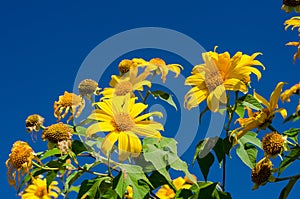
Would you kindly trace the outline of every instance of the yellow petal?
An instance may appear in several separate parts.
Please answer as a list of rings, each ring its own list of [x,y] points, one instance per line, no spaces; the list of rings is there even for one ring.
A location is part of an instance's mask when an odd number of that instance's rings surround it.
[[[282,108],[278,109],[274,112],[276,112],[280,113],[283,118],[285,119],[287,117],[287,113],[286,109]]]
[[[141,121],[146,119],[152,116],[157,116],[161,118],[162,116],[163,118],[163,114],[162,113],[157,111],[158,112],[151,112],[140,116],[134,119],[135,122]]]
[[[119,155],[119,159],[120,161],[124,161],[128,158],[130,154],[129,149],[130,149],[129,146],[129,142],[128,135],[124,132],[120,132],[119,134],[118,145]]]
[[[270,111],[270,103],[263,97],[254,91],[253,97],[254,96],[260,103],[264,104]]]
[[[94,134],[98,132],[107,132],[115,130],[115,127],[109,122],[100,122],[93,124],[87,128],[86,132],[86,136],[89,137]]]
[[[142,103],[137,103],[135,104],[131,104],[132,107],[128,108],[130,109],[130,114],[132,118],[134,118],[144,111],[144,110],[149,106]]]
[[[112,132],[107,135],[102,143],[101,149],[105,155],[108,155],[110,152],[114,144],[118,139],[119,137],[119,133],[115,132]]]
[[[279,99],[281,91],[282,91],[282,87],[285,86],[283,85],[287,83],[284,82],[279,82],[276,87],[272,93],[270,97],[270,110],[275,110],[273,109],[277,108],[278,99]]]

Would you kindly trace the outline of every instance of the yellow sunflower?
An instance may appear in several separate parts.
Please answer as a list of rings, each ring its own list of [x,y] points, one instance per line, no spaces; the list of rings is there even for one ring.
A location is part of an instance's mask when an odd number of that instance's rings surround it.
[[[46,179],[34,178],[32,180],[32,184],[27,187],[22,195],[22,199],[56,199],[58,196],[58,192],[59,194],[60,190],[58,186],[55,186],[59,183],[57,181],[53,181],[49,186],[47,190],[47,186]]]
[[[296,12],[300,12],[300,0],[283,0],[283,4],[281,8],[283,10],[287,12],[288,13],[293,11],[294,10]]]
[[[129,93],[133,98],[134,96],[134,91],[143,91],[143,87],[146,86],[151,87],[151,82],[147,80],[146,79],[150,73],[150,71],[146,69],[145,71],[138,75],[138,68],[133,68],[128,72],[130,73],[123,76],[119,76],[113,75],[110,84],[111,88],[104,88],[104,89],[101,93],[103,96],[102,100],[103,99],[109,99],[113,97],[114,96],[124,96]]]
[[[70,110],[71,116],[68,118],[67,123],[75,117],[79,117],[79,116],[84,108],[85,106],[85,102],[83,98],[73,93],[70,93],[66,91],[65,90],[64,95],[60,96],[59,95],[59,100],[54,102],[54,116],[59,119],[57,120],[59,121],[67,115]]]
[[[290,88],[285,90],[280,96],[280,97],[282,101],[290,102],[290,97],[293,95],[299,94],[300,96],[300,82],[294,85]]]
[[[16,188],[16,174],[18,174],[18,183],[20,183],[20,176],[25,174],[23,173],[28,173],[30,169],[32,166],[32,159],[39,161],[39,160],[35,155],[34,157],[34,152],[32,148],[28,145],[28,143],[21,141],[16,141],[13,145],[12,149],[11,150],[11,155],[10,153],[9,158],[6,162],[7,171],[8,181],[10,185],[14,185]]]
[[[166,64],[166,63],[163,59],[159,58],[154,58],[149,61],[146,61],[140,58],[138,59],[133,59],[133,61],[137,63],[138,66],[147,67],[150,71],[154,71],[156,75],[157,74],[160,75],[161,73],[161,78],[164,83],[165,83],[168,72],[170,71],[175,73],[175,78],[179,76],[180,73],[183,68],[180,64]]]
[[[225,90],[247,92],[248,90],[247,86],[250,82],[250,74],[252,73],[256,75],[260,80],[261,76],[260,71],[256,68],[252,67],[255,65],[264,67],[262,63],[255,59],[260,53],[255,53],[251,56],[238,52],[231,58],[228,52],[218,54],[215,47],[214,53],[212,51],[202,54],[204,64],[196,65],[192,71],[192,75],[187,78],[184,85],[189,85],[193,87],[188,91],[185,97],[185,107],[189,110],[194,107],[198,106],[200,103],[206,99],[209,109],[215,112],[218,111],[220,104],[225,104],[227,100],[225,95]]]
[[[92,125],[87,129],[86,133],[88,137],[98,132],[110,132],[103,141],[101,149],[107,155],[109,154],[115,142],[118,141],[119,160],[122,161],[126,160],[130,154],[134,157],[138,156],[142,149],[141,142],[136,134],[143,136],[150,137],[154,137],[161,138],[160,130],[164,130],[163,125],[157,122],[148,119],[149,117],[154,115],[162,117],[162,113],[158,112],[152,112],[142,115],[140,115],[148,106],[142,103],[135,103],[136,98],[130,98],[129,93],[125,96],[116,96],[109,100],[105,100],[101,102],[95,103],[101,108],[94,111],[88,118],[99,121]]]
[[[298,32],[300,32],[300,16],[295,16],[297,17],[293,17],[289,19],[284,22],[285,28],[286,31],[289,27],[293,27],[291,29],[293,30],[294,28],[298,28]],[[299,41],[297,42],[289,42],[285,45],[290,46],[294,46],[298,47],[298,49],[296,53],[295,53],[293,58],[294,64],[297,58],[300,59],[300,43]],[[300,6],[299,7],[300,9]],[[299,35],[300,37],[300,34]]]
[[[173,189],[171,189],[169,185],[164,185],[157,191],[156,196],[159,197],[161,199],[171,199],[175,198],[176,194]],[[178,177],[172,181],[173,184],[177,190],[182,189],[189,189],[192,185],[192,183],[190,183],[183,178],[182,177]]]
[[[247,108],[248,110],[248,118],[241,118],[237,119],[237,121],[240,125],[241,127],[234,130],[231,134],[231,136],[234,136],[236,140],[240,138],[249,131],[255,128],[264,129],[266,129],[271,123],[274,117],[275,113],[280,113],[284,119],[287,115],[287,113],[286,109],[282,108],[278,108],[278,99],[279,99],[282,88],[285,83],[283,82],[279,82],[274,90],[271,95],[269,101],[267,100],[263,97],[255,92],[254,93],[254,97],[264,105],[266,107],[261,110],[253,113],[251,109]]]

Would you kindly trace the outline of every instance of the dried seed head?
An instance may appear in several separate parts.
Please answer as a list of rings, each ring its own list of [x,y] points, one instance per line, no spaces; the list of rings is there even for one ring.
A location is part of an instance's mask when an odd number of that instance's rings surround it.
[[[28,116],[25,122],[26,122],[26,126],[27,132],[31,132],[33,131],[37,132],[39,131],[41,126],[42,126],[44,122],[44,118],[37,114],[33,114],[33,115]]]
[[[70,140],[73,132],[71,128],[70,128],[66,125],[62,123],[58,123],[50,126],[45,129],[42,134],[42,139],[45,140],[47,139],[48,140],[54,143],[58,143],[58,142],[66,140]]]
[[[265,158],[256,164],[257,165],[253,168],[251,178],[254,183],[258,185],[262,185],[266,183],[271,175],[272,163],[268,158]]]
[[[299,4],[300,6],[300,0],[283,0],[283,4],[287,6],[294,7],[298,6]]]
[[[116,85],[115,90],[115,94],[118,96],[124,96],[128,93],[131,93],[133,89],[133,85],[130,81],[124,80],[125,81],[121,81]]]
[[[262,145],[265,152],[268,155],[274,156],[279,154],[283,151],[285,139],[284,140],[283,136],[275,132],[272,132],[264,136],[264,138],[262,140]]]
[[[136,63],[134,61],[126,59],[123,60],[119,63],[118,68],[121,74],[124,74],[130,71],[130,69],[131,69],[136,66]]]
[[[91,97],[93,93],[97,91],[98,89],[99,91],[98,85],[99,84],[95,81],[91,79],[86,79],[82,81],[81,81],[79,85],[78,86],[79,91],[80,95],[88,97]]]

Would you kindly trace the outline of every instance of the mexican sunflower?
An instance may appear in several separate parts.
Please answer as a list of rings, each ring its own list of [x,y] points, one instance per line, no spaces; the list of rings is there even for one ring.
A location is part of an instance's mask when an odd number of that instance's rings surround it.
[[[7,171],[8,181],[10,185],[14,185],[16,188],[16,174],[18,174],[18,183],[20,183],[20,176],[24,174],[24,173],[28,173],[32,166],[32,160],[34,159],[38,161],[40,160],[34,155],[34,151],[33,150],[28,144],[28,143],[21,141],[16,141],[13,145],[12,149],[11,150],[11,155],[10,153],[9,158],[6,162]]]
[[[171,189],[169,185],[164,185],[157,191],[156,196],[159,197],[161,199],[171,199],[175,198],[176,194],[172,188]],[[189,189],[192,185],[194,183],[189,183],[189,181],[186,181],[186,178],[178,177],[172,181],[173,184],[177,190],[182,189]]]
[[[283,10],[287,12],[288,13],[293,11],[294,10],[296,12],[300,12],[300,0],[283,0],[283,4],[281,8]]]
[[[207,103],[209,109],[215,112],[218,111],[220,104],[225,104],[227,100],[226,97],[225,90],[247,92],[248,90],[247,86],[250,82],[250,74],[252,73],[256,75],[260,80],[261,76],[260,71],[252,66],[261,66],[264,70],[264,67],[262,63],[254,59],[262,53],[255,53],[251,56],[238,52],[232,57],[230,57],[230,53],[226,52],[219,54],[217,53],[215,48],[214,52],[210,51],[202,54],[204,64],[196,65],[192,71],[192,75],[187,78],[184,85],[190,85],[192,87],[185,96],[185,107],[189,110],[192,108],[197,106],[206,99]]]
[[[255,92],[254,93],[254,97],[266,107],[263,109],[253,113],[251,109],[247,108],[248,112],[248,118],[241,118],[237,119],[237,122],[242,126],[234,130],[231,134],[231,136],[234,136],[236,140],[240,138],[244,135],[249,131],[256,128],[262,129],[266,129],[271,123],[274,117],[275,113],[280,113],[284,119],[287,115],[287,111],[283,108],[278,108],[278,99],[279,99],[282,88],[285,83],[283,82],[279,82],[274,90],[271,95],[269,101],[267,100],[263,97]]]
[[[137,135],[148,137],[155,137],[160,139],[161,137],[159,130],[164,130],[163,125],[148,118],[154,115],[162,117],[162,112],[151,112],[146,114],[140,115],[148,106],[142,103],[135,103],[136,98],[130,98],[129,93],[125,96],[118,96],[111,99],[95,103],[100,109],[95,110],[88,118],[99,121],[92,125],[87,129],[86,133],[88,137],[98,132],[109,132],[102,143],[101,150],[107,155],[109,154],[114,144],[114,143],[118,141],[119,160],[122,161],[126,160],[130,154],[134,157],[138,156],[142,149],[141,142]]]
[[[119,76],[113,75],[110,84],[111,88],[104,88],[104,89],[101,93],[103,96],[102,100],[103,99],[108,99],[113,97],[114,96],[124,96],[129,93],[130,93],[131,97],[134,97],[134,91],[143,91],[143,87],[146,86],[151,87],[151,82],[147,80],[146,79],[150,73],[147,69],[140,74],[138,76],[138,68],[132,68],[127,74],[123,76]]]
[[[286,31],[289,27],[293,27],[291,29],[293,30],[294,28],[298,28],[298,32],[300,32],[300,16],[295,16],[297,17],[293,17],[289,19],[284,22],[285,28]],[[285,45],[290,46],[294,46],[298,47],[298,49],[296,53],[294,55],[293,60],[294,62],[294,64],[297,58],[299,59],[300,57],[300,42],[294,41],[296,42],[289,42]],[[299,35],[300,37],[300,34]]]
[[[175,73],[175,78],[179,76],[180,73],[183,68],[180,64],[166,64],[166,63],[163,59],[159,58],[154,58],[149,61],[146,61],[140,58],[141,59],[133,59],[137,64],[138,66],[147,67],[150,71],[154,71],[156,75],[157,74],[160,75],[161,73],[161,78],[163,82],[164,83],[165,83],[168,72],[170,71]]]
[[[48,188],[47,187],[46,179],[34,178],[32,180],[32,184],[27,187],[22,195],[22,199],[52,199],[52,198],[56,199],[58,196],[58,194],[60,191],[59,187],[55,186],[59,183],[55,181],[52,181]]]

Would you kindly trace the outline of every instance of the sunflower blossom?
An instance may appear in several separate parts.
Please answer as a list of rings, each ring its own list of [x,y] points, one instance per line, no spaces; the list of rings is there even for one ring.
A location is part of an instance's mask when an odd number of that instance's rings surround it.
[[[136,98],[130,98],[129,93],[125,96],[116,96],[111,99],[96,103],[96,105],[101,108],[96,110],[87,118],[91,119],[99,121],[98,122],[88,127],[86,133],[88,137],[98,132],[109,132],[102,143],[102,147],[101,148],[105,155],[109,154],[115,142],[119,141],[118,142],[119,160],[122,161],[126,160],[130,154],[134,157],[138,156],[142,149],[141,141],[136,134],[141,136],[162,138],[159,130],[164,130],[163,125],[157,122],[147,119],[151,116],[156,115],[162,117],[162,112],[152,112],[142,115],[140,115],[148,106],[142,103],[135,103]]]
[[[65,90],[64,95],[60,96],[59,95],[59,100],[54,102],[54,116],[59,119],[57,120],[59,121],[67,115],[70,110],[71,115],[68,119],[67,122],[68,122],[76,117],[77,119],[81,113],[85,105],[85,102],[83,98],[73,93],[70,93],[66,91]],[[77,109],[78,107],[78,111]]]
[[[263,129],[265,129],[271,124],[274,117],[275,113],[280,113],[284,119],[287,115],[287,113],[286,109],[282,108],[278,108],[278,99],[279,99],[282,88],[285,83],[283,82],[279,82],[276,87],[272,93],[270,97],[270,100],[268,101],[264,98],[255,92],[254,93],[254,97],[266,107],[263,109],[253,113],[251,109],[247,108],[248,112],[248,118],[240,118],[236,120],[240,125],[241,127],[234,130],[231,134],[232,137],[233,135],[236,140],[238,140],[239,139],[249,131],[256,128]]]
[[[247,85],[250,83],[250,74],[252,73],[256,75],[259,80],[261,78],[261,74],[259,70],[253,67],[254,65],[264,67],[262,63],[254,59],[262,53],[255,53],[251,56],[238,52],[232,57],[230,57],[230,53],[226,52],[219,54],[217,53],[215,48],[214,52],[211,51],[203,54],[202,55],[205,64],[196,65],[192,71],[192,75],[187,78],[184,85],[190,85],[192,87],[185,96],[185,107],[189,110],[194,107],[196,107],[202,102],[206,99],[207,103],[209,109],[215,112],[218,111],[220,104],[225,104],[227,100],[226,97],[225,90],[240,91],[244,93],[248,91]]]
[[[58,182],[56,181],[51,182],[47,190],[47,186],[46,179],[34,178],[32,180],[32,184],[27,187],[22,195],[22,199],[56,199],[58,196],[58,194],[60,191],[59,187],[57,186]]]
[[[300,82],[294,85],[290,88],[285,90],[280,96],[281,99],[284,103],[284,101],[289,102],[290,102],[290,98],[292,95],[296,95],[296,94],[300,95]]]
[[[163,59],[159,58],[154,58],[149,61],[146,61],[142,59],[132,59],[139,65],[137,66],[147,67],[150,71],[154,71],[156,75],[157,74],[160,75],[161,73],[161,78],[163,82],[164,83],[165,83],[168,72],[170,71],[175,73],[175,78],[178,77],[181,72],[182,69],[183,71],[183,66],[182,66],[179,64],[166,64],[166,63]]]
[[[251,177],[252,182],[254,182],[255,183],[252,189],[254,190],[258,188],[260,186],[264,185],[269,181],[273,181],[272,170],[272,163],[268,157],[265,157],[261,160],[260,160],[252,170]]]
[[[28,143],[21,141],[16,141],[13,145],[11,152],[7,161],[6,162],[7,171],[8,181],[11,186],[14,185],[16,188],[16,174],[18,174],[18,183],[20,183],[20,176],[25,174],[29,172],[29,171],[32,166],[32,159],[39,161],[39,160],[35,155],[34,157],[34,152],[32,148],[28,145]]]
[[[111,88],[104,88],[104,89],[101,93],[103,96],[102,100],[103,99],[109,99],[115,96],[124,96],[129,93],[130,93],[131,97],[134,97],[134,91],[143,91],[143,87],[146,86],[151,87],[151,82],[147,80],[146,79],[150,73],[150,71],[146,69],[145,71],[138,75],[138,68],[132,68],[127,74],[123,76],[119,76],[113,75],[110,84]]]
[[[98,95],[100,90],[102,90],[98,87],[98,83],[95,81],[91,79],[86,79],[82,81],[81,81],[78,86],[78,88],[79,92],[82,97],[86,97],[88,99],[92,101],[92,98],[93,94]]]
[[[57,123],[45,128],[42,134],[42,138],[44,141],[47,140],[52,144],[57,145],[61,152],[61,154],[66,154],[71,146],[72,140],[72,136],[73,130],[66,125],[62,123]],[[50,146],[52,145],[47,145]]]
[[[293,30],[294,28],[298,28],[298,32],[300,32],[300,16],[295,16],[297,17],[293,17],[289,19],[284,22],[285,28],[286,31],[289,27],[293,27],[291,29]],[[296,53],[294,54],[293,59],[294,64],[297,58],[300,59],[300,44],[299,40],[298,42],[294,41],[296,42],[290,42],[286,43],[286,46],[296,46],[298,49]],[[300,9],[300,6],[298,6],[299,7]],[[300,37],[300,34],[299,35]]]
[[[296,12],[300,12],[300,0],[283,0],[283,4],[281,8],[283,10],[287,12],[288,13],[293,11],[294,10]]]
[[[37,114],[33,114],[33,115],[28,116],[25,122],[26,124],[25,123],[27,131],[28,132],[38,132],[42,126],[44,122],[44,118],[41,116]]]
[[[175,198],[176,194],[172,188],[171,189],[169,185],[164,185],[156,192],[156,196],[160,198],[161,199],[171,199]],[[177,190],[182,189],[189,189],[192,185],[193,184],[189,182],[191,181],[186,181],[186,178],[178,177],[172,181],[173,184]]]

